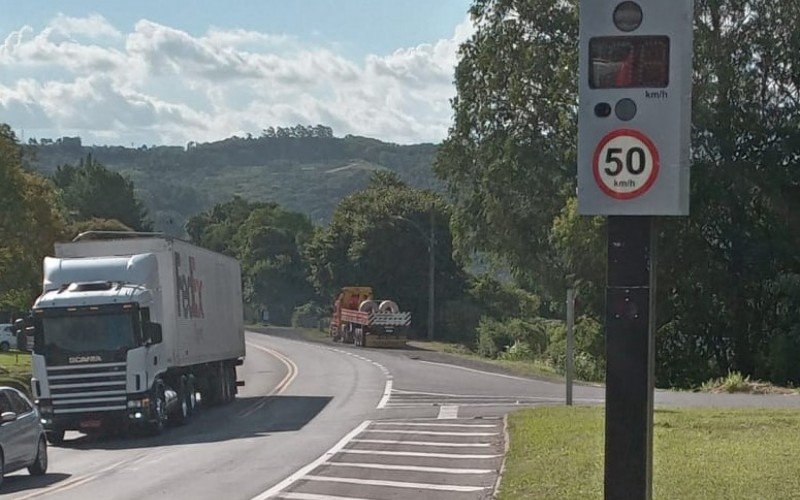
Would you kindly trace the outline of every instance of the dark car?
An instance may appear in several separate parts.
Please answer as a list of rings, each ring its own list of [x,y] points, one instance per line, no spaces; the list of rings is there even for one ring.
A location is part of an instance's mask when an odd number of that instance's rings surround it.
[[[45,475],[48,466],[47,445],[44,432],[38,412],[28,398],[18,390],[8,387],[0,387],[0,486],[2,486],[4,474],[25,468],[33,475]]]

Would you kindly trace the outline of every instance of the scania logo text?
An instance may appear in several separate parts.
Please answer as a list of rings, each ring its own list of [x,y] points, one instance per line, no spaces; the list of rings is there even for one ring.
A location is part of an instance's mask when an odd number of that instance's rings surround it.
[[[78,356],[70,357],[68,360],[70,364],[87,363],[94,362],[98,362],[102,361],[102,357],[95,355],[90,356]]]

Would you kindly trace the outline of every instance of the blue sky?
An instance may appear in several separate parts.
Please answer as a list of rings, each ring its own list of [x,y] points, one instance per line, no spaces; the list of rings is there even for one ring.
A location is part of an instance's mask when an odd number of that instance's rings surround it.
[[[445,137],[451,118],[450,99],[454,96],[453,75],[459,45],[474,31],[467,15],[469,0],[283,0],[215,2],[185,1],[18,1],[0,0],[0,118],[29,138],[80,135],[87,144],[181,144],[260,132],[264,127],[320,123],[332,126],[336,135],[357,134],[400,143],[437,142]]]

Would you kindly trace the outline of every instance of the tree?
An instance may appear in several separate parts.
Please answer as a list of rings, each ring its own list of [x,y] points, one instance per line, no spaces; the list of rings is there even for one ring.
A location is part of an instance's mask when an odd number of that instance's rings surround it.
[[[43,257],[52,253],[53,245],[63,235],[64,223],[59,212],[56,194],[50,182],[39,176],[25,172],[22,167],[22,150],[14,134],[8,125],[0,124],[0,309],[21,311],[28,309],[41,286],[41,273]]]
[[[432,211],[436,242],[435,249],[435,294],[437,305],[459,297],[464,293],[465,277],[461,267],[452,257],[452,240],[449,229],[450,209],[440,196],[432,192],[410,188],[394,174],[380,171],[373,174],[368,187],[343,199],[337,207],[329,227],[317,231],[307,251],[313,283],[321,296],[331,300],[339,288],[350,285],[371,286],[377,298],[394,299],[403,310],[411,310],[415,332],[425,332],[427,328],[428,246]],[[441,322],[444,314],[441,310],[436,322]]]
[[[311,237],[314,228],[308,218],[300,214],[284,210],[274,203],[248,202],[238,196],[229,202],[220,204],[209,211],[191,218],[187,224],[187,231],[196,244],[238,258],[242,267],[245,300],[255,308],[267,307],[272,322],[288,325],[295,308],[313,299],[314,291],[308,280],[308,267],[302,256],[302,250]]]
[[[142,203],[135,195],[133,183],[118,173],[108,170],[90,155],[77,166],[66,165],[58,167],[53,177],[54,184],[61,190],[64,203],[70,217],[76,220],[99,219],[113,219],[138,231],[150,231],[152,227]]]
[[[688,218],[659,221],[658,376],[661,385],[692,385],[734,369],[765,378],[776,378],[775,345],[800,345],[800,334],[795,322],[777,319],[774,307],[792,303],[800,260],[800,124],[800,44],[794,20],[800,13],[800,4],[790,0],[698,0],[696,4],[693,132],[692,215]],[[466,250],[482,250],[509,264],[517,277],[552,300],[563,298],[564,285],[574,279],[580,283],[591,314],[601,315],[604,224],[598,220],[578,217],[574,209],[576,147],[578,0],[475,0],[471,9],[477,32],[461,47],[456,75],[457,97],[452,101],[456,119],[436,159],[435,172],[445,180],[455,200],[455,239]]]

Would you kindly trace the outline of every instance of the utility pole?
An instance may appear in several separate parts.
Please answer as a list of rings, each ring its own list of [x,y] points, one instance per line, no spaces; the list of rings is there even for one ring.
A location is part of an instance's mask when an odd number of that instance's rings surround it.
[[[575,312],[575,289],[571,287],[567,291],[567,325],[566,348],[566,405],[572,406],[573,402],[573,389],[574,367],[574,334]]]

